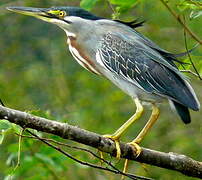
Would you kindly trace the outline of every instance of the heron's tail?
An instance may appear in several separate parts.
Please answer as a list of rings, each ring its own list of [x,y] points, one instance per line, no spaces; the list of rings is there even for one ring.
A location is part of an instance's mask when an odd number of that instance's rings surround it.
[[[178,103],[174,101],[172,101],[172,105],[173,104],[175,109],[182,120],[185,124],[187,124],[191,122],[191,117],[190,116],[189,109],[185,106]]]

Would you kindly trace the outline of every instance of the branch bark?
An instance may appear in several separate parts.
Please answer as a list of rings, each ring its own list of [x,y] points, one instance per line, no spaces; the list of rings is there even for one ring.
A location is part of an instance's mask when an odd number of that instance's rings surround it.
[[[111,154],[112,156],[116,156],[116,150],[114,142],[109,139],[105,138],[100,135],[68,124],[55,121],[31,115],[31,114],[16,110],[0,106],[0,119],[4,119],[16,124],[24,128],[31,128],[40,131],[56,135],[61,137],[67,139],[93,147],[107,153]],[[161,152],[145,148],[143,148],[141,153],[136,159],[136,153],[134,149],[128,144],[120,143],[121,147],[121,157],[126,159],[133,160],[144,163],[180,172],[183,174],[188,176],[202,178],[202,163],[184,155],[182,155],[170,152],[168,153]]]

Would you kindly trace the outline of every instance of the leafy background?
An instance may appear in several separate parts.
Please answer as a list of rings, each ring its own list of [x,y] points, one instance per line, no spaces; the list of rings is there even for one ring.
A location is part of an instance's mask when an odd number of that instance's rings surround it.
[[[88,72],[77,64],[73,59],[67,49],[65,34],[58,27],[45,23],[33,18],[8,12],[4,7],[9,6],[30,6],[34,7],[67,6],[80,6],[91,11],[95,14],[109,18],[119,18],[126,21],[135,19],[146,20],[145,26],[137,29],[165,49],[177,53],[185,51],[183,29],[167,10],[160,1],[154,0],[130,0],[126,1],[122,0],[85,0],[81,1],[77,0],[37,0],[33,1],[29,0],[14,1],[8,0],[0,0],[0,55],[1,59],[0,74],[0,97],[6,106],[56,120],[66,122],[100,134],[112,133],[135,112],[135,106],[131,99],[108,81]],[[26,138],[22,141],[20,166],[14,171],[17,162],[18,136],[14,134],[20,132],[20,128],[5,121],[0,122],[0,179],[24,179],[28,180],[49,179],[76,179],[80,180],[87,179],[91,180],[108,179],[112,180],[119,178],[118,176],[79,165],[38,141]],[[202,157],[202,111],[196,112],[191,111],[192,123],[185,126],[170,109],[169,104],[162,104],[161,109],[161,117],[141,144],[142,146],[161,151],[181,153],[200,161]],[[169,5],[180,15],[184,15],[187,19],[186,24],[202,39],[201,1],[177,0],[170,0]],[[192,179],[175,172],[138,163],[130,162],[129,172],[157,179],[171,179],[176,180],[185,179]],[[133,139],[144,125],[150,114],[150,108],[146,107],[144,116],[122,137],[123,141],[127,142]],[[199,45],[192,54],[192,58],[198,70],[202,75],[202,49]],[[191,75],[188,75],[198,97],[202,103],[202,92],[201,81]],[[95,163],[99,162],[83,152],[79,152],[65,148],[68,152],[81,159]],[[119,161],[106,155],[105,158],[109,159],[119,168],[123,168],[123,160]],[[67,142],[55,136],[35,132],[41,136]],[[188,48],[193,47],[196,42],[188,36]],[[187,57],[182,57],[183,60],[187,61]],[[68,144],[75,144],[69,140]]]

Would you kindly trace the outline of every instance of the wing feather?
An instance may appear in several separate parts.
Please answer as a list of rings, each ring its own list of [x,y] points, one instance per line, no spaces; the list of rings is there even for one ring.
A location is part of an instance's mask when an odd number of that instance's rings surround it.
[[[197,102],[193,93],[191,92],[183,75],[178,71],[177,67],[167,62],[167,60],[156,51],[149,47],[141,44],[138,40],[133,42],[130,40],[124,39],[118,34],[107,33],[104,37],[101,43],[101,47],[99,49],[100,58],[105,67],[110,71],[118,75],[128,81],[139,87],[143,90],[149,93],[153,93],[162,96],[166,97],[195,110],[197,106]]]

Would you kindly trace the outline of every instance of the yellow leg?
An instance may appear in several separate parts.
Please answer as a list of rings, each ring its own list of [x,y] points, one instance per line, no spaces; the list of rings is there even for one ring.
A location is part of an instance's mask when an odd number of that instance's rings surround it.
[[[137,155],[137,157],[140,155],[141,151],[141,147],[138,145],[142,140],[145,136],[150,128],[151,128],[158,118],[160,113],[159,108],[153,104],[152,109],[152,113],[149,120],[148,121],[144,127],[138,135],[132,142],[128,143],[129,144],[133,146],[134,147],[135,147]],[[128,165],[128,160],[126,160],[124,166],[124,173],[126,172]]]
[[[133,124],[136,120],[140,118],[143,112],[143,107],[140,102],[138,98],[135,98],[135,103],[137,107],[136,112],[133,116],[118,129],[114,134],[110,135],[104,135],[104,137],[112,139],[115,143],[117,152],[117,158],[120,158],[121,154],[120,146],[119,141],[120,136]]]
[[[124,165],[123,173],[126,173],[128,168],[129,161],[130,160],[126,159]],[[123,174],[121,177],[121,180],[124,180],[125,178],[125,176]]]
[[[130,143],[134,144],[133,143],[139,144],[145,136],[150,128],[152,127],[158,118],[160,113],[159,108],[153,104],[152,109],[152,113],[149,120],[148,121],[144,127],[135,139]]]

